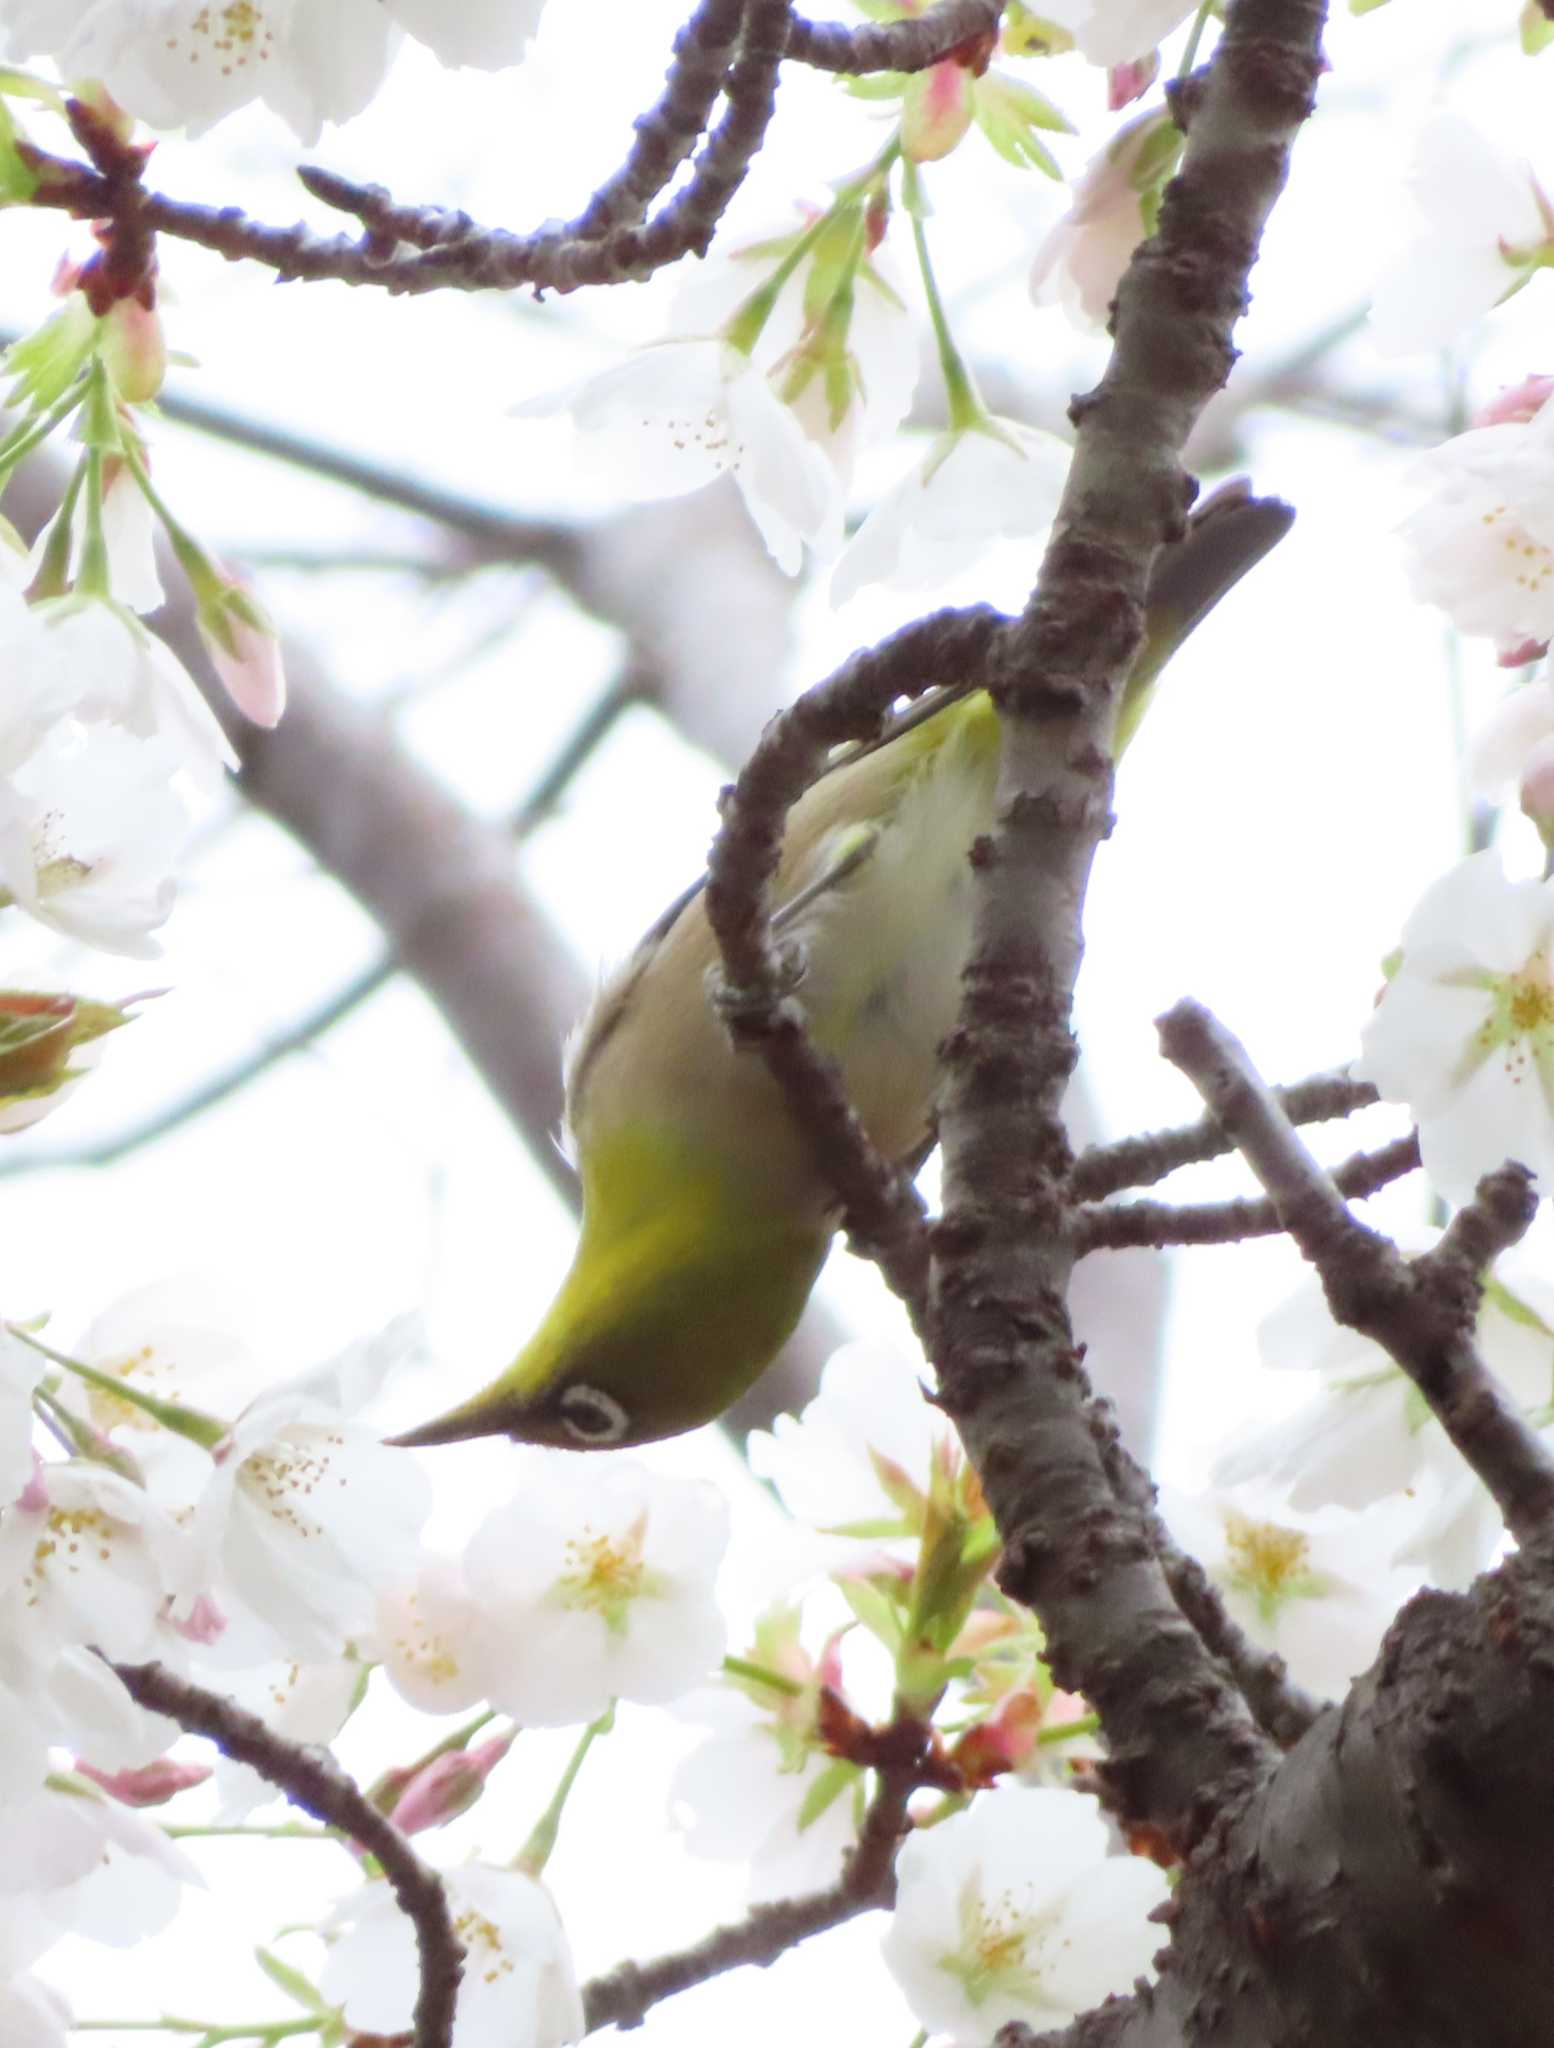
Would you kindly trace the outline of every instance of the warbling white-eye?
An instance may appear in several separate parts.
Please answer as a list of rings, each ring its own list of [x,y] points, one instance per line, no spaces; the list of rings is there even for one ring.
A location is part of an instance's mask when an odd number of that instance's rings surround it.
[[[717,954],[698,891],[689,891],[602,989],[569,1050],[566,1117],[582,1186],[582,1229],[572,1265],[539,1329],[504,1373],[452,1411],[396,1440],[426,1446],[492,1434],[576,1449],[638,1444],[692,1429],[725,1411],[773,1359],[799,1319],[838,1225],[834,1199],[759,1056],[734,1051],[706,996]],[[896,736],[827,772],[792,810],[772,900],[786,940],[800,948],[805,970],[797,991],[816,1043],[838,1061],[849,1097],[877,1148],[900,1161],[920,1152],[929,1129],[938,1046],[954,1022],[971,925],[970,844],[993,824],[998,719],[985,692],[956,693],[952,678],[929,715],[908,711]],[[1182,540],[1159,551],[1148,589],[1145,636],[1120,706],[1119,747],[1134,734],[1161,668],[1213,606],[1287,531],[1294,514],[1235,481],[1204,501]]]

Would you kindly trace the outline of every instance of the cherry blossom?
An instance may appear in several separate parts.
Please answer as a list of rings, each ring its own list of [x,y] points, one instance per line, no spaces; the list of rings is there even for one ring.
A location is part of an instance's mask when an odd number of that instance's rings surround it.
[[[522,1724],[553,1725],[591,1721],[615,1698],[662,1704],[705,1678],[722,1656],[725,1631],[712,1588],[727,1539],[727,1507],[710,1485],[660,1476],[633,1462],[611,1460],[607,1472],[562,1453],[537,1452],[527,1460],[513,1500],[484,1519],[465,1555],[465,1579],[482,1615],[476,1653],[486,1698]]]
[[[920,372],[916,328],[887,240],[864,255],[846,242],[850,216],[843,214],[803,259],[782,286],[750,350],[751,358],[825,458],[832,473],[827,516],[814,535],[782,535],[787,560],[796,560],[796,540],[806,537],[821,555],[833,555],[840,549],[843,503],[860,450],[890,438],[907,413]],[[721,255],[716,249],[705,268],[682,281],[671,307],[671,328],[681,334],[714,333],[734,317],[763,279],[763,267],[777,263],[801,240],[804,231],[776,230]],[[858,265],[843,287],[849,261]],[[861,218],[856,227],[873,240]]]
[[[256,1645],[264,1655],[281,1651],[306,1660],[331,1657],[371,1622],[377,1585],[405,1570],[430,1502],[429,1484],[420,1466],[382,1443],[376,1431],[306,1393],[283,1389],[255,1400],[237,1419],[227,1439],[217,1447],[211,1476],[193,1507],[189,1535],[200,1560],[189,1591],[210,1585],[229,1619],[228,1654],[250,1661]]]
[[[1044,530],[1052,519],[1067,471],[1070,449],[1057,436],[984,412],[974,423],[939,434],[916,466],[881,498],[841,555],[830,583],[833,602],[840,605],[870,581],[915,591],[932,587],[975,563],[994,539],[1024,537]]]
[[[1454,1203],[1468,1199],[1479,1176],[1514,1158],[1547,1181],[1554,1163],[1554,883],[1509,880],[1493,850],[1471,855],[1432,885],[1404,924],[1400,962],[1362,1034],[1362,1055],[1353,1072],[1373,1082],[1386,1099],[1406,1102],[1418,1124],[1424,1167],[1439,1191]]]
[[[142,1489],[102,1466],[73,1459],[46,1465],[39,1505],[23,1499],[0,1511],[0,1626],[20,1628],[56,1649],[89,1644],[117,1659],[136,1660],[158,1655],[165,1646],[158,1625],[175,1574],[185,1562],[183,1535]]]
[[[1079,48],[1089,62],[1110,69],[1146,57],[1194,11],[1196,0],[1042,0],[1038,13],[1075,32]]]
[[[1140,1858],[1110,1855],[1107,1828],[1093,1800],[1070,1790],[1007,1787],[980,1796],[968,1811],[909,1837],[899,1857],[897,1900],[883,1955],[923,2029],[965,2048],[988,2048],[999,2029],[1015,2021],[1041,2031],[1063,2024],[1146,1973],[1162,1938],[1148,1917],[1169,1895],[1164,1872]]]
[[[858,1833],[866,1791],[865,1773],[828,1751],[818,1729],[821,1688],[841,1689],[840,1638],[830,1640],[816,1659],[802,1645],[800,1609],[785,1604],[767,1612],[757,1625],[753,1644],[719,1687],[687,1698],[678,1711],[710,1728],[707,1739],[683,1758],[670,1785],[671,1809],[693,1855],[748,1864],[748,1896],[755,1901],[799,1895],[834,1882]],[[779,1683],[765,1684],[755,1673],[771,1673]]]
[[[834,523],[835,478],[825,456],[752,356],[719,336],[663,340],[605,369],[561,400],[546,399],[517,408],[521,414],[536,414],[569,404],[584,461],[602,466],[616,488],[629,496],[656,498],[683,494],[730,473],[778,567],[793,575],[802,563],[803,542],[819,542]]]
[[[670,1784],[670,1805],[689,1851],[699,1857],[748,1865],[747,1895],[752,1902],[796,1896],[826,1887],[840,1876],[845,1856],[857,1839],[863,1793],[863,1774],[803,1741],[784,1743],[780,1724],[750,1698],[729,1692],[687,1704],[686,1710],[713,1724],[707,1738],[681,1759]]]
[[[1174,168],[1184,140],[1167,111],[1157,110],[1125,124],[1089,165],[1075,187],[1071,208],[1044,238],[1034,260],[1029,283],[1037,304],[1058,303],[1077,327],[1103,329],[1119,283],[1136,247],[1151,230],[1152,215],[1161,187]]]
[[[236,768],[238,759],[195,683],[165,644],[149,633],[129,611],[108,603],[78,598],[51,599],[29,607],[0,586],[0,658],[13,680],[14,698],[0,724],[0,743],[12,761],[31,749],[59,716],[70,714],[87,724],[117,724],[139,739],[161,738],[175,750],[179,767],[204,785],[219,782],[222,767]]]
[[[1554,405],[1541,401],[1532,416],[1494,414],[1491,424],[1476,426],[1416,459],[1411,479],[1421,501],[1400,525],[1414,589],[1421,600],[1442,606],[1460,632],[1491,637],[1504,656],[1521,659],[1554,638]]]
[[[324,121],[345,121],[365,107],[383,82],[404,30],[426,43],[445,64],[494,68],[517,61],[537,25],[543,0],[462,0],[454,8],[426,0],[199,0],[13,0],[8,27],[13,56],[50,55],[67,78],[99,78],[118,101],[152,125],[202,132],[234,109],[258,97],[285,119],[305,144],[317,141]]]
[[[1296,1683],[1321,1696],[1342,1697],[1350,1681],[1370,1664],[1398,1607],[1421,1584],[1422,1570],[1404,1559],[1433,1505],[1421,1481],[1411,1494],[1391,1494],[1357,1511],[1338,1507],[1296,1509],[1285,1492],[1257,1480],[1210,1494],[1195,1496],[1164,1488],[1161,1507],[1173,1532],[1219,1587],[1232,1614],[1254,1640],[1283,1657]]]
[[[23,1973],[7,1983],[0,1983],[0,2048],[68,2048],[69,2009],[56,1992],[29,1973]]]
[[[32,1426],[32,1395],[45,1367],[41,1355],[12,1334],[4,1324],[0,1322],[0,1509],[17,1499],[33,1475]]]
[[[373,1639],[374,1650],[393,1686],[408,1702],[427,1713],[450,1713],[469,1707],[484,1697],[484,1668],[478,1653],[483,1631],[482,1610],[465,1583],[461,1565],[455,1560],[423,1553],[414,1577],[380,1589]]]
[[[1444,111],[1427,122],[1417,142],[1407,184],[1420,222],[1415,237],[1383,272],[1372,304],[1370,334],[1379,352],[1390,355],[1443,347],[1554,257],[1554,211],[1528,164],[1508,155],[1461,117]]]
[[[171,912],[176,889],[175,871],[194,821],[175,787],[180,761],[171,743],[159,738],[141,739],[115,725],[67,718],[56,721],[33,752],[0,776],[0,888],[30,916],[88,944],[135,957],[151,957],[159,950],[152,935]]]
[[[560,2048],[583,2037],[584,2013],[567,1940],[549,1893],[532,1876],[471,1862],[443,1872],[454,1929],[466,1952],[452,2035],[453,2048]],[[337,1913],[344,1930],[333,1942],[321,1981],[324,1996],[341,2007],[348,2026],[375,2036],[397,2036],[410,2028],[419,1981],[414,1929],[382,1881],[366,1885]]]
[[[1390,1495],[1412,1492],[1430,1506],[1398,1557],[1418,1564],[1432,1582],[1450,1591],[1464,1588],[1490,1561],[1505,1536],[1499,1510],[1431,1414],[1415,1385],[1376,1343],[1333,1321],[1318,1282],[1307,1281],[1264,1323],[1258,1336],[1264,1362],[1277,1370],[1306,1372],[1316,1383],[1307,1403],[1273,1423],[1258,1423],[1224,1445],[1213,1469],[1220,1487],[1256,1479],[1288,1490],[1289,1502],[1300,1511],[1334,1504],[1355,1510]],[[1507,1253],[1487,1281],[1474,1338],[1489,1370],[1516,1405],[1540,1418],[1554,1405],[1554,1289],[1530,1259]],[[1433,1240],[1421,1233],[1413,1249],[1424,1250]]]

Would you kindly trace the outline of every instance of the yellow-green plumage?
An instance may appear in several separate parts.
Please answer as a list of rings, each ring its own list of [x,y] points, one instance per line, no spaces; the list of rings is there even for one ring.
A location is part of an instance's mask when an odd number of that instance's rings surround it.
[[[573,1447],[650,1441],[707,1422],[736,1399],[774,1356],[800,1316],[836,1228],[833,1198],[759,1057],[734,1052],[705,994],[717,955],[700,894],[692,894],[603,988],[570,1051],[566,1118],[582,1182],[582,1228],[572,1266],[542,1324],[507,1372],[460,1407],[400,1440],[428,1444],[493,1433]],[[840,870],[844,853],[863,856],[793,916],[783,935],[801,949],[806,970],[798,992],[816,1042],[838,1061],[849,1097],[878,1149],[893,1159],[915,1154],[928,1134],[938,1045],[953,1024],[970,927],[972,879],[966,850],[992,824],[999,741],[995,711],[978,692],[821,779],[794,808],[771,900],[779,909]],[[1183,587],[1150,604],[1149,644],[1130,681],[1129,697],[1140,701],[1168,652],[1288,525],[1288,512],[1239,492],[1231,507],[1239,521],[1207,516],[1164,559],[1184,557],[1207,526],[1216,542]]]

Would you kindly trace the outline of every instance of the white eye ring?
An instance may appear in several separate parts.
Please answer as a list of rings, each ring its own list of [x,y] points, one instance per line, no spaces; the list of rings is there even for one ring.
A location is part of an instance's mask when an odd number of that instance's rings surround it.
[[[569,1387],[562,1395],[559,1404],[563,1426],[579,1443],[592,1447],[606,1446],[619,1442],[629,1430],[630,1419],[624,1407],[611,1396],[595,1388],[580,1384]]]

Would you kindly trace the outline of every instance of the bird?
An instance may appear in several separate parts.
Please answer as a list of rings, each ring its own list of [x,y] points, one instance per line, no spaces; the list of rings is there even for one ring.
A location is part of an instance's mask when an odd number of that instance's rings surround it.
[[[706,994],[719,957],[697,882],[672,905],[598,994],[566,1053],[566,1138],[580,1177],[582,1221],[573,1261],[538,1329],[503,1373],[454,1409],[389,1441],[419,1448],[501,1433],[521,1442],[578,1450],[638,1446],[709,1423],[736,1401],[774,1358],[799,1320],[841,1220],[833,1194],[759,1055],[735,1051]],[[796,990],[813,1042],[837,1063],[848,1096],[875,1147],[891,1161],[919,1161],[930,1133],[938,1046],[954,1023],[973,916],[971,844],[993,826],[999,752],[998,717],[985,691],[948,681],[918,700],[877,739],[842,754],[793,807],[772,892],[774,925],[803,964]],[[1181,539],[1159,549],[1147,587],[1144,638],[1119,706],[1119,747],[1135,733],[1162,667],[1208,612],[1290,530],[1293,509],[1235,477],[1200,504]]]

